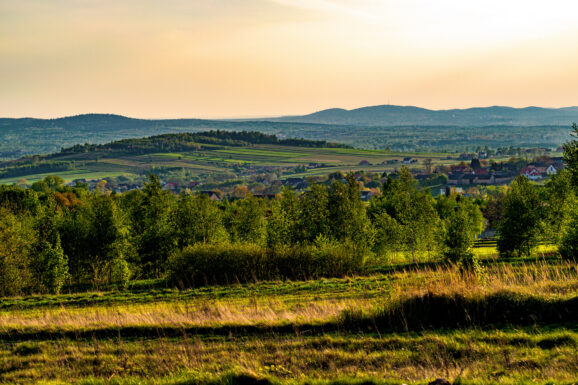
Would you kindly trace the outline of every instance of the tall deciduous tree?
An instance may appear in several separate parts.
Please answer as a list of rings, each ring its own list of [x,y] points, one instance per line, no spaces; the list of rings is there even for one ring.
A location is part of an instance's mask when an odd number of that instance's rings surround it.
[[[564,144],[564,160],[566,164],[571,175],[573,187],[578,190],[578,125],[573,122],[572,131],[570,134],[573,139]]]
[[[227,240],[228,236],[223,223],[223,214],[216,202],[211,200],[208,195],[188,194],[182,194],[179,198],[179,200],[175,215],[175,229],[177,236],[177,243],[180,248],[197,243],[216,243]]]
[[[416,187],[416,182],[407,168],[403,167],[397,176],[389,176],[383,187],[383,196],[373,199],[370,205],[369,214],[371,218],[378,218],[384,213],[397,222],[397,226],[392,227],[388,219],[381,222],[400,232],[396,237],[400,241],[403,251],[411,256],[413,262],[417,261],[417,255],[435,249],[436,243],[436,235],[439,230],[439,217],[433,205],[433,199],[428,191],[419,191]],[[378,229],[378,234],[384,234],[383,229]],[[378,238],[376,242],[380,244],[382,240]]]
[[[504,202],[504,213],[503,218],[499,225],[498,250],[501,256],[529,256],[538,242],[541,225],[541,219],[542,205],[537,192],[530,184],[527,178],[523,176],[518,176],[511,184],[507,195]]]

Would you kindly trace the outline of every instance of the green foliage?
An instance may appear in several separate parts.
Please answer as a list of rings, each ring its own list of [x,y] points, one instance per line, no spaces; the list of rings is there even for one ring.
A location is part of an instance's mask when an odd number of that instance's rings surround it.
[[[570,173],[572,180],[572,184],[578,192],[578,125],[573,122],[571,135],[573,139],[564,144],[564,159]]]
[[[445,249],[444,252],[444,257],[450,261],[457,262],[463,259],[471,259],[473,255],[472,251],[474,230],[472,229],[472,225],[470,219],[466,210],[458,206],[448,218],[447,218],[445,227],[444,242]]]
[[[575,192],[573,191],[572,184],[571,175],[568,170],[561,170],[549,180],[547,184],[546,197],[547,206],[545,208],[545,222],[543,234],[543,239],[554,244],[559,244],[562,236],[564,232],[564,228],[570,217],[571,212],[578,203]]]
[[[571,210],[568,216],[568,220],[562,231],[562,236],[560,237],[559,250],[562,257],[566,259],[571,259],[575,260],[578,259],[578,206],[574,205]]]
[[[27,218],[15,215],[7,209],[0,207],[0,296],[4,296],[20,294],[31,286],[33,278],[31,268],[30,252],[34,238],[30,235],[33,234],[30,222]]]
[[[346,183],[335,180],[330,185],[328,197],[328,209],[330,233],[333,239],[338,241],[351,243],[362,254],[366,254],[371,247],[373,240],[373,229],[367,216],[365,208],[360,198],[360,187],[353,174],[349,174],[346,178]]]
[[[444,258],[454,262],[458,262],[463,259],[471,259],[473,256],[472,250],[474,238],[484,230],[484,218],[479,207],[468,199],[460,196],[449,196],[451,197],[440,196],[436,203],[436,208],[443,222],[444,226],[442,237],[443,249]]]
[[[131,274],[129,265],[127,261],[123,258],[119,256],[112,261],[110,269],[111,283],[116,284],[119,288],[126,289],[128,286]]]
[[[539,235],[542,224],[541,219],[542,205],[537,192],[529,182],[527,178],[523,176],[519,176],[511,184],[504,203],[504,215],[499,227],[498,249],[501,256],[509,257],[516,256],[529,256],[539,240]]]
[[[176,241],[180,248],[198,243],[216,243],[228,240],[228,235],[224,226],[224,217],[218,203],[213,201],[206,194],[181,194],[175,214],[175,221]]]
[[[42,244],[36,261],[34,263],[36,272],[35,276],[40,282],[42,288],[52,294],[59,294],[66,281],[69,276],[68,271],[68,258],[64,254],[59,237],[57,237],[56,242],[54,246],[45,240]]]
[[[160,276],[164,270],[165,263],[169,255],[175,250],[176,244],[173,218],[175,199],[168,191],[163,190],[159,178],[151,174],[143,189],[142,194],[138,194],[133,201],[130,209],[137,252],[143,274],[148,277]]]
[[[436,236],[439,232],[439,217],[433,205],[433,199],[428,191],[421,191],[416,188],[417,184],[407,169],[403,166],[398,175],[389,176],[383,187],[383,196],[372,199],[368,212],[370,218],[379,218],[378,223],[382,227],[378,229],[378,234],[395,240],[401,248],[397,250],[411,256],[412,261],[417,262],[416,254],[435,251],[436,241]],[[395,230],[395,235],[388,236],[385,229]],[[379,238],[375,241],[383,248],[384,240]],[[384,213],[396,222],[395,226],[387,217],[383,216]]]
[[[228,209],[228,228],[231,235],[231,239],[235,242],[253,243],[259,245],[265,243],[266,229],[265,213],[266,207],[263,200],[251,196],[244,199],[234,201]]]
[[[299,201],[294,191],[290,189],[284,188],[280,199],[271,202],[271,213],[267,222],[267,245],[270,247],[275,247],[294,244],[298,242],[300,236],[299,227],[300,210]]]
[[[30,189],[25,189],[15,186],[0,185],[0,206],[10,209],[12,212],[21,213],[27,213],[36,214],[40,207],[40,202],[36,193]]]

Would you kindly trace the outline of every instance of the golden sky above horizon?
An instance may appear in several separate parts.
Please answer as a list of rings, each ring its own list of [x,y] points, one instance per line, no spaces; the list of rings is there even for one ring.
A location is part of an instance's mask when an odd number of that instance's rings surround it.
[[[303,114],[334,107],[351,108],[383,104],[413,105],[433,109],[462,108],[491,105],[560,107],[578,104],[578,2],[574,0],[525,1],[515,0],[153,0],[0,0],[0,117],[54,117],[93,112],[113,113],[142,118],[199,117],[240,117]]]

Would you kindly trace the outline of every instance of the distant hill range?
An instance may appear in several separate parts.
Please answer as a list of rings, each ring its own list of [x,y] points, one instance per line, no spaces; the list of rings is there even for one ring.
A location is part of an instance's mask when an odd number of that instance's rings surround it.
[[[56,153],[62,148],[86,143],[101,144],[123,139],[144,137],[163,134],[215,130],[238,131],[254,131],[277,136],[281,139],[296,138],[343,143],[360,148],[373,149],[390,149],[402,151],[465,151],[472,148],[488,146],[495,148],[507,146],[555,148],[569,139],[568,133],[573,122],[578,122],[578,107],[554,109],[533,107],[523,108],[496,107],[444,110],[437,111],[414,107],[384,105],[351,110],[331,109],[317,112],[309,115],[276,117],[246,120],[162,119],[137,119],[108,114],[88,114],[54,119],[14,118],[0,118],[0,160],[15,159],[26,155]]]
[[[438,110],[432,110],[411,106],[381,105],[348,110],[337,108],[328,109],[302,116],[287,116],[265,120],[284,122],[372,126],[419,125],[436,126],[440,125],[447,126],[481,126],[502,125],[525,126],[548,125],[567,125],[572,122],[578,121],[578,107],[569,107],[556,109],[535,107],[515,108],[498,106],[462,109]]]

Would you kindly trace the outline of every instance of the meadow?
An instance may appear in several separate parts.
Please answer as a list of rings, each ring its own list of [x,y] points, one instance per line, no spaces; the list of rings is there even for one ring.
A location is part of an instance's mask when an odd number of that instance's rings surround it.
[[[277,281],[182,289],[169,286],[161,280],[135,282],[125,291],[106,288],[81,292],[76,288],[70,293],[4,298],[0,306],[0,382],[4,383],[173,384],[402,384],[423,384],[440,377],[462,384],[575,384],[578,368],[578,270],[575,262],[561,261],[555,255],[503,260],[493,257],[485,257],[483,276],[465,271],[457,265],[441,262],[414,264],[403,263],[369,266],[366,273],[349,277],[299,281]]]

